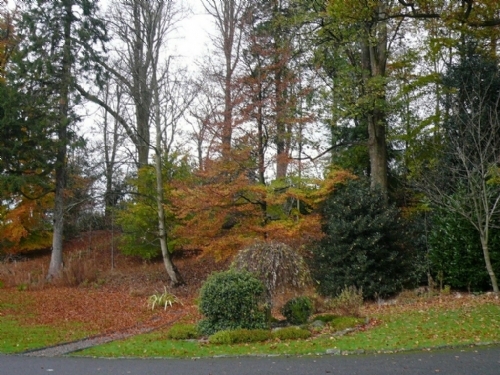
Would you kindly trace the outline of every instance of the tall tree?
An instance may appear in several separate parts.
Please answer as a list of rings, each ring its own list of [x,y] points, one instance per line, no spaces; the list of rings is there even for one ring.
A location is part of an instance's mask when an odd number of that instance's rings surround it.
[[[0,13],[0,82],[5,81],[5,71],[6,67],[17,44],[18,40],[15,35],[14,24],[14,18],[16,11],[1,10]]]
[[[163,189],[162,172],[163,133],[167,130],[162,125],[162,111],[169,110],[163,106],[168,91],[166,82],[170,77],[169,62],[168,37],[184,14],[184,9],[175,0],[115,0],[111,7],[110,23],[116,47],[112,49],[117,58],[114,64],[101,63],[103,67],[120,87],[122,94],[132,102],[132,116],[123,116],[127,111],[115,110],[101,98],[90,93],[81,86],[77,87],[80,93],[103,108],[119,122],[136,148],[136,165],[139,170],[149,165],[149,150],[154,148],[157,183],[156,197],[158,221],[158,234],[167,272],[173,284],[177,285],[181,283],[181,279],[171,260],[167,245],[164,208],[162,194]],[[155,132],[155,142],[151,141],[151,129]]]
[[[58,275],[63,265],[63,237],[64,221],[67,151],[71,143],[75,140],[73,126],[76,120],[73,111],[75,85],[78,79],[87,77],[95,71],[94,59],[97,54],[89,49],[95,42],[106,39],[104,24],[97,16],[98,9],[96,0],[67,0],[55,1],[37,0],[28,2],[19,28],[24,38],[21,47],[24,56],[18,70],[21,79],[45,89],[48,105],[45,109],[47,113],[52,113],[55,128],[56,148],[54,160],[54,185],[53,238],[51,259],[47,277],[52,278]]]

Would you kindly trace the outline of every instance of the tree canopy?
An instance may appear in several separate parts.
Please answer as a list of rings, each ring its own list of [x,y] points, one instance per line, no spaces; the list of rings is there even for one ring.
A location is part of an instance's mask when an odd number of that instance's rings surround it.
[[[449,236],[464,227],[476,229],[483,262],[495,292],[499,248],[490,231],[498,228],[500,178],[498,160],[500,16],[497,1],[313,0],[208,0],[199,5],[213,24],[206,56],[194,63],[179,56],[174,44],[187,11],[179,0],[116,0],[104,5],[95,0],[31,0],[0,14],[0,226],[3,252],[18,252],[46,246],[51,237],[53,256],[48,276],[55,277],[61,269],[64,240],[90,217],[102,229],[118,227],[122,233],[122,251],[149,259],[161,255],[172,284],[183,282],[171,258],[176,251],[193,250],[226,259],[256,243],[282,243],[308,259],[329,255],[333,266],[347,272],[354,263],[365,270],[364,275],[336,280],[332,295],[347,281],[364,288],[366,295],[389,294],[408,281],[433,280],[443,273],[441,257],[427,258],[421,254],[441,252],[432,236],[446,226],[453,212],[466,221],[453,223],[445,232]],[[415,255],[415,268],[386,285],[369,285],[369,277],[383,278],[393,264],[383,269],[371,265],[401,258],[410,253]],[[356,226],[367,242],[357,247],[356,233],[342,241],[341,231],[362,217],[378,226],[373,233]],[[397,238],[392,229],[424,217],[431,230],[417,229],[411,239]],[[347,181],[366,181],[370,186],[351,190]],[[354,247],[358,254],[357,263],[345,254]],[[461,273],[471,280],[483,280],[485,275]],[[452,254],[468,253],[477,247],[468,245]],[[480,272],[476,262],[470,262],[473,273]],[[399,223],[386,217],[397,213]],[[363,204],[358,213],[352,211],[357,204]],[[335,242],[335,253],[326,251]]]

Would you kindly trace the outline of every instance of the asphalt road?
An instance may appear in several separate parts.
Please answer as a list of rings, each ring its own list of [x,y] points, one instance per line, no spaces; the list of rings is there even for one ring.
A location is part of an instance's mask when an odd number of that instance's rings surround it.
[[[368,375],[425,375],[429,374],[450,375],[500,375],[500,347],[482,347],[463,350],[441,350],[393,354],[309,357],[263,357],[226,358],[187,360],[167,359],[103,359],[60,357],[48,358],[0,355],[0,375],[142,375],[285,375],[353,375],[357,374]]]

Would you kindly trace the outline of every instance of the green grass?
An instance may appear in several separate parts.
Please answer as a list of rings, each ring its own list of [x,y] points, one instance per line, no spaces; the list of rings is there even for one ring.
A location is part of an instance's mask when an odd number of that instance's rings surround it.
[[[86,332],[76,325],[74,328],[67,327],[35,326],[29,325],[24,325],[13,319],[0,317],[0,353],[7,354],[21,352],[53,345],[60,343],[74,340],[86,336]]]
[[[0,353],[6,354],[17,353],[30,350],[54,345],[59,343],[71,341],[86,337],[93,333],[84,329],[80,323],[73,323],[63,322],[56,325],[58,326],[39,325],[35,323],[28,323],[32,317],[30,307],[34,302],[30,300],[28,296],[19,293],[7,295],[11,299],[8,303],[4,300],[0,302]],[[3,298],[8,298],[4,294]]]
[[[214,345],[188,341],[173,341],[166,339],[165,331],[132,337],[127,340],[114,342],[80,352],[76,355],[107,357],[121,357],[125,356],[142,357],[201,357],[227,355],[233,356],[262,354],[303,355],[325,353],[328,348],[343,351],[390,351],[420,349],[432,347],[465,345],[479,343],[500,342],[500,305],[488,303],[481,305],[464,307],[450,310],[434,309],[423,311],[415,311],[377,316],[381,323],[375,327],[343,336],[325,335],[306,340],[229,345]]]

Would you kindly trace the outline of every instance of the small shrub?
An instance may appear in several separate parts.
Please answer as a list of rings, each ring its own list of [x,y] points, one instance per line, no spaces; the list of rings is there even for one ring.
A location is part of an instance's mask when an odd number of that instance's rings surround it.
[[[341,316],[343,317],[338,317],[330,322],[329,323],[330,328],[334,331],[341,331],[349,328],[353,328],[362,324],[363,324],[364,320],[362,318],[350,316]]]
[[[265,298],[266,294],[264,285],[254,276],[251,273],[244,271],[229,270],[224,272],[215,273],[210,276],[203,285],[200,291],[199,311],[207,318],[199,322],[198,327],[201,333],[206,335],[210,335],[220,330],[244,328],[249,329],[264,328],[268,328],[268,308],[265,302]]]
[[[288,327],[280,329],[279,329],[273,332],[273,337],[280,340],[289,340],[306,339],[310,337],[311,337],[311,332],[308,330],[296,327]]]
[[[290,324],[302,324],[306,323],[313,312],[313,306],[312,302],[309,298],[305,296],[301,296],[292,299],[285,303],[281,311],[282,313]]]
[[[76,287],[85,284],[89,284],[98,280],[99,276],[99,271],[96,262],[92,259],[87,259],[85,254],[79,252],[70,256],[61,273],[60,276],[54,279],[54,285],[61,286]]]
[[[445,285],[441,291],[441,294],[444,295],[450,295],[451,293],[451,289],[450,285]]]
[[[220,345],[228,345],[232,344],[232,340],[231,331],[229,330],[223,330],[215,333],[209,336],[209,342],[213,344]]]
[[[174,306],[172,305],[176,303],[181,303],[175,295],[167,291],[166,287],[164,287],[164,291],[162,292],[156,292],[148,298],[148,304],[151,308],[153,311],[156,307],[163,306],[165,311],[168,307]]]
[[[227,344],[225,345],[244,343],[263,342],[268,340],[272,338],[272,334],[269,330],[261,329],[250,330],[246,329],[239,329],[235,330],[230,330],[220,331],[210,336],[209,339],[210,343],[217,344]]]
[[[363,305],[363,294],[362,289],[358,289],[354,286],[350,286],[343,289],[339,295],[331,300],[331,308],[338,314],[344,316],[360,316],[361,312],[361,308]]]
[[[199,337],[199,333],[196,325],[192,324],[174,324],[167,333],[167,338],[173,340],[182,340],[195,339]]]
[[[315,322],[316,320],[321,321],[325,323],[329,323],[334,320],[338,318],[338,316],[337,315],[329,314],[326,314],[322,315],[318,315],[314,317]]]

